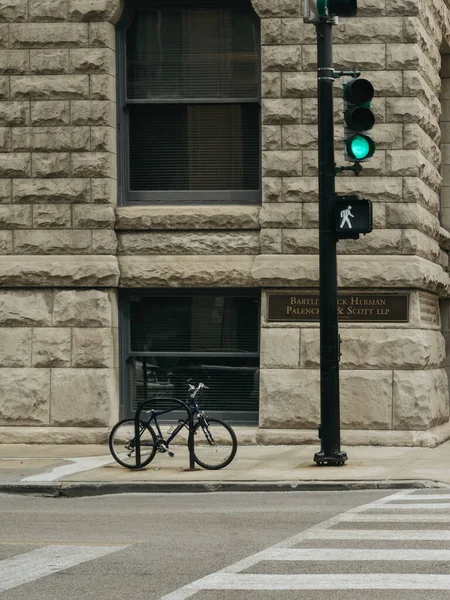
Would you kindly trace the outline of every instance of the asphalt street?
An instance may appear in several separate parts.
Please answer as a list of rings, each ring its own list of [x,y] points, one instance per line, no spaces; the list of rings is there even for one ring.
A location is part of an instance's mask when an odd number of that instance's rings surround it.
[[[332,594],[333,600],[375,599],[380,600],[450,599],[450,490],[427,490],[324,492],[178,494],[149,494],[64,498],[0,496],[0,592],[3,600],[71,600],[89,598],[101,600],[138,596],[149,599],[182,600],[189,598],[196,600],[294,600],[324,600]]]

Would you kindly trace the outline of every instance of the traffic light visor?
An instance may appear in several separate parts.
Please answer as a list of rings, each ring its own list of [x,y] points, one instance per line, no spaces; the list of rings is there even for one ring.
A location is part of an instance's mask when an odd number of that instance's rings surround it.
[[[328,12],[330,16],[354,17],[357,13],[357,0],[328,0]]]
[[[363,160],[371,157],[374,153],[375,149],[375,145],[373,141],[370,137],[363,135],[356,135],[346,141],[346,148],[348,153],[350,157],[356,160]]]
[[[372,83],[366,79],[360,78],[355,78],[345,84],[344,93],[344,97],[347,102],[357,105],[363,104],[371,101],[374,96],[374,89]]]

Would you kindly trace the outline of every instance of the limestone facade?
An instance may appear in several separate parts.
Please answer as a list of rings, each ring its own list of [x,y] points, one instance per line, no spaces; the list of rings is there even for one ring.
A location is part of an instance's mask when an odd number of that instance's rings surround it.
[[[315,438],[319,416],[318,325],[314,323],[275,323],[267,319],[268,293],[318,290],[317,116],[315,27],[303,22],[303,0],[251,0],[261,22],[262,134],[262,205],[125,206],[117,187],[117,96],[115,27],[124,5],[118,0],[0,0],[0,441],[96,441],[105,439],[108,427],[119,418],[119,370],[117,298],[122,288],[257,288],[261,290],[260,439],[281,440],[272,430],[294,430],[298,440]],[[342,347],[341,380],[343,443],[437,443],[449,436],[448,323],[450,223],[446,166],[449,162],[450,83],[447,48],[450,43],[450,9],[444,0],[358,0],[358,18],[341,20],[333,29],[335,69],[357,69],[373,82],[377,94],[374,100],[376,153],[359,177],[338,176],[338,193],[355,193],[374,201],[374,231],[367,236],[339,243],[339,289],[386,293],[395,291],[409,294],[408,323],[354,323],[341,326]],[[335,83],[336,162],[343,162],[341,84]],[[442,313],[429,318],[422,306],[440,300]]]

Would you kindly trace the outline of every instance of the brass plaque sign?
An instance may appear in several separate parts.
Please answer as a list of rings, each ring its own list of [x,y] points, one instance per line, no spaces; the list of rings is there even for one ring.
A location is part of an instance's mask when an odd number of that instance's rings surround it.
[[[343,321],[368,322],[408,322],[408,295],[368,294],[343,294],[338,294],[338,320]],[[320,321],[320,301],[318,293],[292,293],[290,294],[268,294],[268,321],[309,322]]]

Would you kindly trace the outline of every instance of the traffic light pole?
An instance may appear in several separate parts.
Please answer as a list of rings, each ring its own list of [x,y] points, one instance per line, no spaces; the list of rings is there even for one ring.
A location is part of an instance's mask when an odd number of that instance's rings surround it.
[[[318,140],[319,176],[319,250],[320,272],[320,390],[321,424],[320,428],[321,450],[314,455],[314,461],[320,465],[342,465],[347,459],[347,454],[340,449],[339,349],[337,294],[337,270],[336,247],[337,241],[334,206],[335,180],[333,105],[333,91],[334,73],[332,57],[332,21],[324,20],[316,24],[317,36],[318,86]]]

